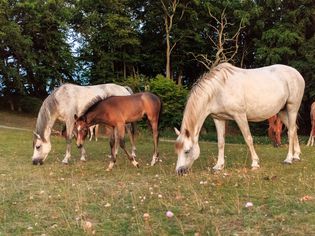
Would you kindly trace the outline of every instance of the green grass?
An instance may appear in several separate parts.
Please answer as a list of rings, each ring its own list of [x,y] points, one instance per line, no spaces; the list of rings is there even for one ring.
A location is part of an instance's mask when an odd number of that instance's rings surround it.
[[[276,149],[269,144],[255,144],[256,150],[261,160],[261,170],[251,172],[249,151],[244,144],[226,144],[226,169],[217,175],[209,170],[215,163],[217,150],[216,143],[201,142],[201,156],[194,164],[192,172],[185,176],[180,177],[175,174],[176,159],[173,143],[160,141],[160,155],[163,161],[150,168],[152,146],[151,137],[140,136],[137,142],[138,159],[141,165],[140,169],[134,168],[121,151],[112,173],[104,171],[108,164],[107,154],[109,153],[108,140],[103,138],[97,142],[88,142],[86,146],[88,157],[86,163],[79,162],[79,151],[74,146],[70,165],[61,165],[65,149],[65,141],[59,137],[52,137],[52,150],[43,166],[35,166],[31,165],[32,147],[32,132],[0,128],[0,235],[159,235],[193,235],[197,233],[204,235],[315,235],[315,200],[301,201],[302,197],[308,195],[315,198],[315,149],[302,144],[302,161],[291,165],[283,165],[287,150],[287,146]],[[174,218],[166,218],[165,213],[169,210],[174,213]],[[33,119],[27,117],[26,127],[32,129],[31,124]],[[245,207],[246,202],[251,202],[255,205],[251,208]],[[147,212],[150,216],[147,221],[142,217]],[[92,228],[85,227],[86,222],[91,222]],[[20,122],[26,118],[14,117]],[[10,125],[15,126],[12,117]]]

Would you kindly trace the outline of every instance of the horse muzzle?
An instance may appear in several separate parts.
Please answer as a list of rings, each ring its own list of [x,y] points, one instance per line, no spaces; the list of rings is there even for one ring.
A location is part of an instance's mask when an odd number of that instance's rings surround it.
[[[39,158],[36,158],[32,160],[33,165],[43,165],[44,164],[43,160]]]
[[[77,144],[77,148],[79,148],[79,149],[83,147],[83,145],[81,144]]]
[[[178,168],[177,167],[176,171],[179,176],[183,176],[183,175],[188,173],[189,172],[189,168],[182,166]]]

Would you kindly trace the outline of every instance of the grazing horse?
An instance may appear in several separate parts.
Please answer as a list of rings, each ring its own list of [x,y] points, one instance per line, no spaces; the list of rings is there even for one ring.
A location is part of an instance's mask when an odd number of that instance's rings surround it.
[[[102,123],[112,127],[114,130],[110,140],[111,154],[109,167],[107,168],[108,172],[112,169],[116,161],[116,154],[114,148],[119,141],[120,146],[125,152],[128,158],[132,163],[133,165],[138,167],[138,163],[135,159],[135,156],[129,154],[125,147],[124,137],[125,133],[125,124],[128,123],[137,121],[142,119],[145,114],[150,124],[153,132],[154,150],[153,157],[151,163],[152,167],[157,162],[158,158],[158,154],[157,150],[158,144],[158,126],[161,103],[160,99],[152,93],[145,92],[131,95],[127,97],[123,96],[113,96],[103,100],[101,100],[90,107],[85,111],[81,117],[75,116],[75,128],[77,131],[77,146],[80,147],[87,134],[88,127],[97,124]]]
[[[176,168],[177,174],[184,174],[190,169],[194,161],[199,157],[200,151],[198,142],[200,130],[207,116],[211,115],[214,120],[217,132],[218,144],[218,159],[216,165],[212,168],[216,171],[222,170],[224,166],[225,124],[225,120],[235,120],[241,131],[250,151],[252,161],[251,165],[253,169],[259,168],[259,159],[253,145],[253,139],[249,128],[248,121],[259,122],[267,119],[273,115],[278,113],[279,117],[288,129],[289,148],[285,163],[292,163],[293,160],[299,160],[300,150],[297,134],[297,130],[296,121],[298,112],[304,92],[305,83],[303,78],[298,71],[291,67],[283,65],[276,65],[253,69],[243,69],[233,66],[228,63],[222,63],[201,77],[192,88],[184,112],[180,131],[174,129],[178,136],[175,145],[175,147],[178,157]]]
[[[65,157],[62,162],[67,164],[71,155],[71,140],[73,135],[74,119],[74,114],[78,114],[81,115],[87,104],[97,97],[105,98],[110,96],[117,95],[126,96],[131,94],[128,88],[114,84],[106,84],[90,86],[82,86],[71,84],[63,84],[52,92],[44,101],[41,107],[37,118],[35,131],[34,132],[32,161],[34,165],[38,164],[42,164],[47,157],[51,149],[50,137],[52,128],[57,119],[66,123],[66,135],[67,145]],[[85,161],[86,152],[83,146],[80,148],[81,154],[81,160]],[[133,139],[133,136],[131,139],[134,151],[135,149]]]
[[[281,146],[281,136],[283,125],[280,118],[276,115],[274,115],[268,119],[269,126],[268,131],[268,135],[271,140],[272,141],[274,146],[277,147]]]
[[[310,116],[311,120],[311,125],[312,123],[310,135],[309,139],[307,143],[307,146],[312,146],[314,145],[315,129],[315,102],[313,102],[311,106]]]

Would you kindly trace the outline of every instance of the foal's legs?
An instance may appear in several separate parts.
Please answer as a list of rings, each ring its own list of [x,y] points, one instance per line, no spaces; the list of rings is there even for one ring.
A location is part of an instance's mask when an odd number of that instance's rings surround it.
[[[116,140],[117,134],[116,129],[114,129],[111,135],[110,140],[111,155],[110,156],[110,163],[107,169],[105,170],[107,171],[111,171],[116,161],[116,148],[117,144],[116,146],[117,138]]]
[[[132,146],[132,152],[131,154],[135,159],[136,155],[135,139],[135,124],[136,126],[135,122],[127,124],[126,125],[126,129]]]
[[[301,152],[297,134],[297,128],[296,124],[297,112],[292,112],[294,111],[289,112],[286,110],[279,112],[279,116],[281,120],[285,125],[288,129],[288,130],[289,150],[286,158],[283,163],[291,164],[293,160],[300,160],[299,156]]]
[[[117,126],[117,135],[119,142],[120,146],[124,151],[126,154],[128,158],[132,163],[134,166],[139,167],[139,165],[137,161],[136,161],[134,156],[131,156],[127,150],[126,150],[124,138],[125,134],[125,123],[123,123],[118,125]]]
[[[224,155],[225,137],[225,121],[223,120],[214,119],[214,122],[216,127],[218,142],[218,159],[216,164],[213,168],[214,171],[219,171],[223,169],[224,167]]]
[[[252,169],[256,169],[260,167],[258,163],[259,163],[259,159],[254,148],[252,135],[251,135],[247,119],[246,114],[239,114],[234,117],[236,122],[237,123],[248,146],[251,154],[252,164]]]

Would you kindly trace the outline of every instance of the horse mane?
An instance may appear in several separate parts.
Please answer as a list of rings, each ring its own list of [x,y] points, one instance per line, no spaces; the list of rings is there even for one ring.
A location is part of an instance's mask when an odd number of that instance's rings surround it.
[[[222,86],[229,77],[234,74],[234,73],[237,68],[229,63],[222,63],[212,69],[208,72],[204,73],[194,84],[189,94],[187,102],[184,113],[184,118],[183,123],[188,130],[192,133],[192,128],[200,115],[200,112],[204,112],[206,111],[205,107],[207,106],[207,102],[212,98],[220,86]]]
[[[48,123],[51,119],[52,114],[55,114],[57,111],[58,102],[55,95],[56,91],[60,88],[57,88],[45,99],[41,107],[37,118],[35,130],[36,133],[39,134],[43,141],[45,142],[47,141],[45,138],[45,130],[47,126]]]
[[[81,116],[85,115],[85,114],[93,109],[94,109],[95,106],[101,101],[105,99],[106,98],[99,96],[94,97],[90,102],[88,102],[82,111],[80,115]]]

